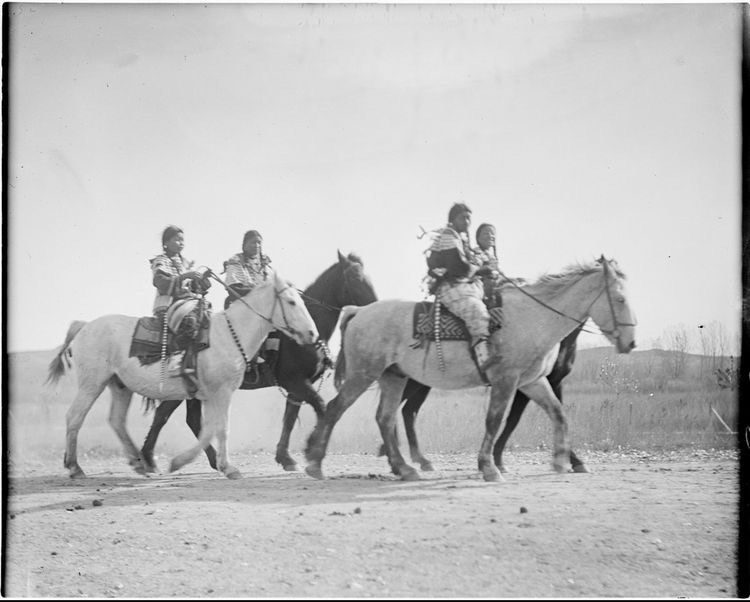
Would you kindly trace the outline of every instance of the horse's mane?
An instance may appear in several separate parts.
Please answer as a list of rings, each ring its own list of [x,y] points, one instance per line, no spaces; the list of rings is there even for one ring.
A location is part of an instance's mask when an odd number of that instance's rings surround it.
[[[601,272],[603,268],[602,262],[598,260],[593,262],[583,264],[579,263],[568,265],[561,272],[552,274],[544,274],[535,282],[531,283],[527,283],[521,279],[513,279],[518,285],[523,287],[526,292],[533,295],[546,297],[555,296],[561,293],[567,288],[582,278],[593,273]],[[613,274],[618,278],[624,280],[627,278],[614,260],[609,260],[609,266]],[[513,286],[509,284],[504,284],[503,288]]]

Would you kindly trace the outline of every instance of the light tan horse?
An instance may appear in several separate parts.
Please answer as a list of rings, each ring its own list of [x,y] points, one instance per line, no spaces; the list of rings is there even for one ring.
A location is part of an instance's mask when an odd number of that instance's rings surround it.
[[[229,478],[241,478],[240,472],[229,463],[227,445],[228,418],[231,395],[242,383],[247,358],[253,357],[270,331],[276,327],[300,344],[312,344],[318,339],[318,331],[297,290],[274,274],[224,311],[211,315],[210,346],[197,355],[198,392],[193,397],[203,400],[204,416],[198,443],[172,460],[169,471],[175,471],[194,459],[216,436],[217,444],[217,468]],[[85,476],[77,460],[77,437],[86,415],[105,387],[109,387],[112,397],[109,422],[123,445],[128,460],[138,473],[146,474],[139,453],[126,429],[126,415],[134,392],[149,398],[166,400],[190,398],[183,377],[176,375],[162,374],[162,362],[142,366],[136,357],[129,357],[129,349],[138,318],[121,315],[107,315],[88,322],[73,322],[62,347],[49,365],[49,381],[55,383],[72,363],[77,371],[78,392],[67,413],[66,449],[64,463],[72,479]]]
[[[560,402],[555,396],[546,378],[554,364],[560,341],[590,317],[621,354],[635,348],[635,318],[626,299],[623,274],[614,263],[602,258],[591,264],[572,266],[559,274],[543,276],[538,282],[520,287],[503,288],[503,327],[492,335],[494,344],[499,347],[501,360],[486,371],[492,389],[486,420],[486,432],[479,451],[478,465],[486,481],[499,481],[502,477],[494,464],[491,452],[508,403],[518,389],[540,405],[550,417],[554,426],[554,467],[559,473],[567,470],[569,463],[568,425]],[[333,427],[347,408],[377,379],[382,393],[376,417],[392,469],[406,480],[419,478],[415,469],[407,464],[399,450],[395,435],[396,414],[408,377],[437,389],[462,389],[484,385],[465,341],[445,341],[441,343],[445,362],[445,372],[440,370],[435,344],[413,350],[412,326],[414,302],[384,300],[362,307],[345,307],[341,320],[341,344],[336,371],[341,387],[310,435],[306,451],[308,475],[323,478],[321,465]]]

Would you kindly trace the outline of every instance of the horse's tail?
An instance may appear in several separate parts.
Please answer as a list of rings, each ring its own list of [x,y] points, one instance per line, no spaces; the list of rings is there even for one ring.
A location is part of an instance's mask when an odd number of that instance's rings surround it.
[[[48,370],[48,376],[45,383],[56,384],[59,379],[64,373],[66,368],[70,367],[69,347],[71,343],[80,330],[86,325],[86,321],[77,321],[72,322],[69,328],[64,342],[50,363]]]
[[[345,351],[344,347],[345,333],[348,323],[362,307],[350,305],[343,308],[340,323],[340,347],[335,366],[334,379],[334,385],[338,392],[343,382],[345,370]]]

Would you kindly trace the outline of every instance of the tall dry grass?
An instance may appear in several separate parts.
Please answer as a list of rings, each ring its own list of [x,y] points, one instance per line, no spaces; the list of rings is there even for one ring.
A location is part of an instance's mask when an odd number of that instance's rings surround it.
[[[738,407],[737,391],[718,388],[715,382],[695,370],[677,379],[665,376],[653,358],[604,355],[582,352],[564,386],[564,408],[569,421],[571,442],[575,449],[611,450],[619,448],[642,449],[690,447],[727,448],[736,446],[736,437],[728,433],[716,415],[736,431]],[[11,355],[10,362],[7,435],[11,463],[32,457],[62,457],[65,443],[65,414],[75,393],[71,377],[65,377],[56,390],[42,386],[52,351]],[[489,392],[485,387],[460,391],[432,391],[416,420],[421,446],[426,453],[476,451],[482,439]],[[238,391],[233,398],[230,420],[230,452],[247,451],[274,451],[280,433],[285,398],[277,388],[257,391]],[[379,393],[375,385],[351,406],[334,429],[329,452],[375,453],[381,440],[375,417]],[[106,391],[93,407],[79,435],[79,454],[120,452],[120,445],[107,421],[110,397]],[[552,427],[548,418],[532,401],[508,445],[522,449],[550,448],[552,441]],[[164,429],[156,448],[157,457],[173,455],[193,444],[194,438],[185,423],[185,410],[181,406]],[[303,406],[289,446],[302,464],[306,439],[315,424],[315,415],[308,406]],[[140,398],[134,397],[128,416],[128,427],[135,444],[141,445],[153,417],[142,413]],[[330,377],[322,384],[321,395],[329,401],[335,394]]]

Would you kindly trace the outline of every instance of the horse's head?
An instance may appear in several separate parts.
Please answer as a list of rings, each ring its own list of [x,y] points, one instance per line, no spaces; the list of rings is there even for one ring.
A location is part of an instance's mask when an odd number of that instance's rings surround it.
[[[589,310],[589,314],[602,332],[615,347],[619,353],[629,353],[635,346],[635,328],[637,321],[634,313],[629,304],[624,283],[625,276],[618,268],[614,260],[606,260],[603,255],[595,262],[601,266],[602,289]]]
[[[313,344],[318,340],[319,334],[316,326],[296,288],[290,283],[281,278],[275,271],[265,281],[257,286],[243,298],[250,309],[258,315],[271,322],[274,327],[287,335],[300,345]]]
[[[364,272],[362,260],[356,255],[351,253],[346,257],[338,250],[339,266],[341,270],[342,276],[336,295],[336,302],[338,306],[350,305],[365,306],[377,300],[377,296],[369,278]]]

